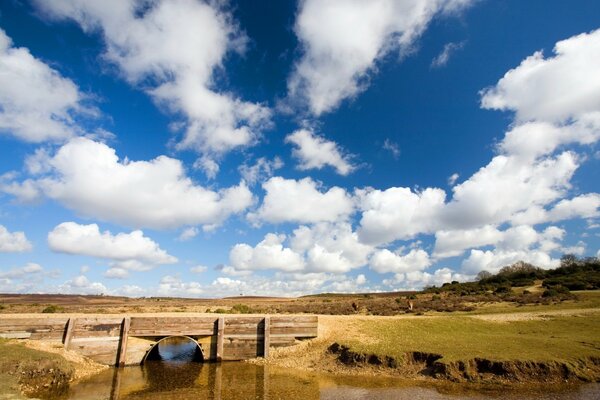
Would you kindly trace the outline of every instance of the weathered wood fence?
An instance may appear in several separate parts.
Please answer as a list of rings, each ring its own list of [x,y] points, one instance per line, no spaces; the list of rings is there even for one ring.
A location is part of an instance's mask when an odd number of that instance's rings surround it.
[[[227,315],[219,316],[103,316],[86,315],[76,316],[10,316],[0,317],[0,337],[49,341],[63,344],[65,348],[83,354],[100,363],[108,365],[131,365],[140,364],[156,344],[164,338],[182,336],[188,337],[198,343],[204,361],[240,360],[269,355],[269,348],[293,345],[298,339],[317,337],[318,318],[314,316],[294,316],[290,315],[254,316]]]

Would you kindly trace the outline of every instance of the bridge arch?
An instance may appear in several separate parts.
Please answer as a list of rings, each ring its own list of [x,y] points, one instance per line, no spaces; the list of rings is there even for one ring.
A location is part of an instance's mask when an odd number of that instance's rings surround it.
[[[196,347],[196,351],[194,357],[194,361],[204,362],[208,359],[202,346],[197,340],[190,336],[184,335],[174,335],[172,336],[168,336],[162,337],[155,342],[146,353],[142,359],[141,364],[144,364],[148,358],[158,353],[159,349],[159,344],[169,339],[178,338],[183,338],[188,340],[194,343]]]

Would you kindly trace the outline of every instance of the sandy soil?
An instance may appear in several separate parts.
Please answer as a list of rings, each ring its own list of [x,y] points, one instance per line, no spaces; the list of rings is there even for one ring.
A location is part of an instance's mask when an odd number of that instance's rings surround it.
[[[86,378],[108,369],[109,367],[95,362],[88,358],[82,355],[72,351],[65,350],[62,344],[50,343],[41,341],[27,340],[21,340],[19,341],[29,348],[57,354],[58,354],[67,360],[74,367],[74,372],[73,381],[75,381]]]

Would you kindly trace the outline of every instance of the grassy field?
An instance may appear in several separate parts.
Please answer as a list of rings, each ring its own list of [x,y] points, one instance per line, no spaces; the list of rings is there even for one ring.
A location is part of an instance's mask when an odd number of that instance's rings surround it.
[[[495,360],[560,361],[573,362],[588,357],[600,357],[600,312],[576,316],[549,316],[542,319],[507,321],[492,321],[466,316],[368,320],[358,321],[353,326],[356,331],[356,338],[341,339],[340,344],[348,346],[352,351],[402,359],[407,352],[422,352],[442,355],[441,361],[453,361],[480,358]]]

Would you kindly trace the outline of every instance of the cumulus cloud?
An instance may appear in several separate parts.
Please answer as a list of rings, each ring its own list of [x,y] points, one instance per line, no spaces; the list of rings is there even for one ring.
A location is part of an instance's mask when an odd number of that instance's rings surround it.
[[[317,169],[321,169],[327,166],[331,166],[341,175],[348,175],[357,168],[349,161],[350,155],[343,155],[337,144],[322,137],[307,129],[300,129],[287,136],[285,142],[294,144],[293,156],[299,161],[298,169],[302,170]]]
[[[106,294],[109,292],[108,288],[103,284],[99,282],[94,282],[90,281],[88,277],[84,275],[79,275],[59,285],[58,289],[60,293],[69,294],[87,294],[91,295]]]
[[[101,32],[106,48],[102,58],[117,67],[121,75],[130,83],[143,89],[155,102],[174,113],[185,117],[185,132],[177,147],[181,149],[193,149],[204,155],[206,160],[242,146],[247,146],[255,142],[260,133],[270,122],[271,111],[261,104],[244,101],[231,93],[219,91],[214,72],[222,68],[226,54],[233,52],[243,52],[246,39],[234,21],[232,15],[218,2],[206,2],[192,0],[158,1],[116,0],[100,3],[81,0],[61,0],[49,2],[38,0],[37,4],[43,16],[52,19],[71,19],[79,23],[86,33]]]
[[[351,270],[365,265],[373,248],[360,242],[350,223],[333,223],[321,222],[311,226],[303,225],[294,230],[290,237],[270,233],[265,236],[264,240],[253,247],[247,244],[237,244],[230,250],[230,261],[233,273],[246,270],[261,270],[265,269],[283,271],[291,271],[307,273],[345,273]]]
[[[254,185],[254,184],[272,177],[277,170],[282,168],[284,164],[280,158],[276,156],[273,160],[269,160],[263,157],[257,159],[255,163],[251,165],[245,163],[239,166],[238,169],[244,181],[250,185]]]
[[[415,271],[404,273],[397,273],[392,279],[383,279],[383,284],[392,290],[413,290],[422,288],[425,286],[440,286],[447,282],[458,281],[465,282],[471,280],[475,276],[456,273],[449,268],[438,268],[433,273],[422,271]]]
[[[31,293],[38,289],[43,280],[48,274],[40,264],[30,262],[23,266],[10,269],[6,271],[0,271],[0,292],[7,293]]]
[[[157,290],[158,294],[165,296],[188,297],[196,297],[204,293],[204,290],[201,283],[193,281],[185,282],[178,276],[167,275],[162,277]]]
[[[304,261],[302,256],[290,249],[283,246],[286,236],[268,233],[263,240],[254,247],[244,244],[236,244],[231,250],[229,255],[231,266],[238,270],[255,270],[274,269],[286,271],[296,271],[304,269]]]
[[[15,232],[10,232],[7,228],[0,224],[0,253],[15,252],[23,252],[31,250],[33,247],[31,243],[27,238],[24,232],[19,231]]]
[[[520,65],[506,73],[496,85],[483,91],[481,103],[484,108],[515,111],[518,121],[536,121],[563,122],[571,118],[578,118],[587,113],[597,113],[600,108],[600,77],[597,72],[600,68],[600,29],[557,42],[554,49],[555,57],[545,58],[541,50],[522,61]]]
[[[83,255],[113,260],[121,262],[120,267],[128,266],[135,270],[135,261],[152,265],[173,264],[179,260],[170,255],[151,239],[145,236],[142,231],[138,230],[127,233],[119,233],[115,235],[108,231],[101,232],[97,224],[81,225],[74,222],[64,222],[55,227],[48,235],[48,243],[51,250],[58,252],[76,255]]]
[[[309,178],[299,180],[287,179],[280,177],[274,177],[265,182],[262,186],[266,193],[261,206],[255,213],[250,213],[248,217],[253,221],[259,222],[263,221],[273,223],[291,222],[312,223],[324,221],[331,222],[343,219],[353,212],[354,206],[352,197],[343,189],[339,187],[332,187],[324,192],[318,183]]]
[[[290,241],[291,248],[300,253],[305,255],[308,270],[318,272],[345,273],[353,269],[358,268],[366,264],[369,256],[373,250],[372,246],[360,242],[358,235],[349,223],[344,222],[334,223],[327,223],[323,222],[309,226],[301,226],[293,231],[293,235]]]
[[[22,279],[31,275],[39,274],[44,271],[43,267],[36,263],[29,263],[24,266],[12,269],[4,272],[0,272],[0,279]]]
[[[186,241],[190,240],[198,235],[199,231],[198,228],[194,227],[188,227],[182,231],[178,238],[178,240],[182,241]]]
[[[387,273],[392,272],[396,274],[417,271],[421,271],[429,267],[432,263],[427,252],[421,249],[413,249],[403,255],[400,248],[400,251],[393,252],[387,249],[375,251],[370,260],[370,268],[379,273]]]
[[[303,49],[303,56],[296,64],[292,73],[288,80],[288,90],[290,98],[307,104],[313,114],[318,115],[335,109],[345,99],[354,97],[367,88],[369,75],[375,70],[377,61],[394,51],[398,51],[401,55],[405,55],[413,49],[414,43],[435,16],[457,11],[471,4],[470,0],[415,0],[397,1],[393,0],[351,1],[338,0],[325,2],[317,0],[306,0],[301,3],[294,29]]]
[[[69,79],[65,78],[57,71],[33,56],[27,48],[14,47],[11,40],[4,31],[0,29],[0,104],[0,133],[6,133],[28,142],[60,141],[82,133],[75,121],[75,116],[90,115],[94,114],[94,110],[84,105],[85,96],[80,92],[76,84]]]
[[[409,239],[420,233],[432,233],[439,215],[444,206],[446,193],[441,189],[429,188],[417,193],[408,188],[393,187],[386,190],[367,189],[358,193],[362,213],[358,233],[362,242],[373,244],[382,244],[401,239]]]
[[[468,230],[454,230],[452,231],[440,230],[435,233],[435,247],[433,256],[439,259],[448,257],[461,256],[466,249],[479,247],[494,244],[500,240],[502,235],[500,231],[494,226],[487,225],[482,227]]]
[[[179,160],[163,156],[147,161],[119,160],[115,150],[104,144],[84,138],[75,138],[60,148],[53,156],[48,158],[46,168],[49,172],[23,182],[34,186],[37,191],[82,215],[137,228],[146,227],[161,229],[174,228],[193,224],[210,225],[218,225],[233,214],[243,211],[253,203],[253,195],[244,183],[217,192],[197,185],[187,176],[183,166]]]
[[[550,226],[540,233],[527,226],[522,226],[509,229],[501,233],[501,239],[496,247],[491,250],[484,250],[472,249],[468,257],[462,261],[462,272],[475,274],[482,270],[488,271],[493,273],[498,272],[501,267],[513,264],[518,261],[524,261],[543,268],[557,268],[560,264],[560,260],[551,257],[550,252],[561,248],[560,244],[566,232],[561,228]]]

